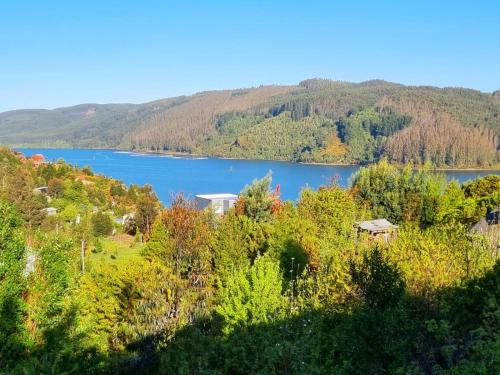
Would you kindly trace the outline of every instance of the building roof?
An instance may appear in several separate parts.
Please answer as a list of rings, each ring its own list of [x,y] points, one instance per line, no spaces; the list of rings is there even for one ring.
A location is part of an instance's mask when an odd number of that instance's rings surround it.
[[[378,219],[358,222],[356,223],[359,228],[373,233],[379,232],[383,232],[388,230],[398,228],[398,226],[391,223],[387,220],[387,219],[383,218],[382,219]]]
[[[195,197],[203,199],[213,200],[214,199],[237,199],[238,197],[237,195],[229,193],[218,193],[216,194],[204,194],[196,195]]]
[[[500,206],[498,206],[479,220],[478,222],[471,227],[471,231],[484,233],[488,232],[490,226],[497,225],[500,223]]]

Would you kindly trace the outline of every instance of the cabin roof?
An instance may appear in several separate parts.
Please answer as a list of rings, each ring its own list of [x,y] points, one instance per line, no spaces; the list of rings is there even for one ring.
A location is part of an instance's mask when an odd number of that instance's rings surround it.
[[[380,232],[389,231],[387,230],[398,228],[398,226],[391,223],[387,220],[387,219],[383,218],[382,219],[378,219],[366,221],[357,222],[356,224],[360,229],[368,231],[373,233]]]
[[[203,199],[211,200],[216,199],[237,199],[238,197],[237,195],[229,193],[217,193],[215,194],[204,194],[196,195],[195,197]]]
[[[488,213],[483,217],[476,223],[471,227],[471,231],[476,232],[486,232],[488,231],[490,226],[497,225],[500,223],[500,206],[498,206],[490,212]]]

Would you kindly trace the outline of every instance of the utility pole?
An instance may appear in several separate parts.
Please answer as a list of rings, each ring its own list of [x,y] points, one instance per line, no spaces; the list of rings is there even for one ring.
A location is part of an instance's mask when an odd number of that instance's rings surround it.
[[[81,259],[82,273],[85,273],[85,250],[86,244],[85,240],[82,239],[81,244]]]

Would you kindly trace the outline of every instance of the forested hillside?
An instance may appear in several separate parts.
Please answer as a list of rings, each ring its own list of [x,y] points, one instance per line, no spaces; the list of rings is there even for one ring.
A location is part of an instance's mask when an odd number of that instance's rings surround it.
[[[225,157],[272,159],[311,162],[367,163],[379,160],[383,156],[397,163],[412,161],[419,164],[430,162],[436,166],[472,167],[497,165],[499,161],[500,105],[497,92],[490,94],[462,88],[439,88],[420,86],[406,86],[378,80],[354,83],[311,78],[295,86],[263,86],[256,88],[207,92],[138,105],[88,105],[52,110],[25,110],[0,113],[0,143],[20,145],[124,148],[145,151],[200,153]]]
[[[199,210],[193,202],[177,195],[170,207],[161,207],[150,186],[131,186],[60,161],[48,164],[0,149],[0,374],[340,374],[498,374],[500,370],[500,301],[499,224],[491,223],[491,230],[472,231],[473,224],[500,206],[500,176],[492,175],[460,185],[424,168],[415,172],[410,164],[401,170],[385,161],[360,169],[347,190],[332,183],[316,190],[304,189],[297,203],[281,201],[269,175],[246,186],[232,209],[220,217],[210,210]],[[357,230],[357,221],[383,217],[398,225],[396,236],[373,238],[369,233]]]

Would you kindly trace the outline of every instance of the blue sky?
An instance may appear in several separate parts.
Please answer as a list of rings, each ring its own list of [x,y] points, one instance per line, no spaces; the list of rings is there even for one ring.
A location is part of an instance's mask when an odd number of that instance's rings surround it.
[[[275,1],[163,1],[65,0],[29,1],[3,1],[0,7],[0,111],[21,108],[50,108],[88,102],[138,102],[214,89],[256,86],[262,84],[293,84],[312,76],[351,81],[360,81],[377,78],[408,84],[469,87],[489,92],[500,89],[500,1]]]

